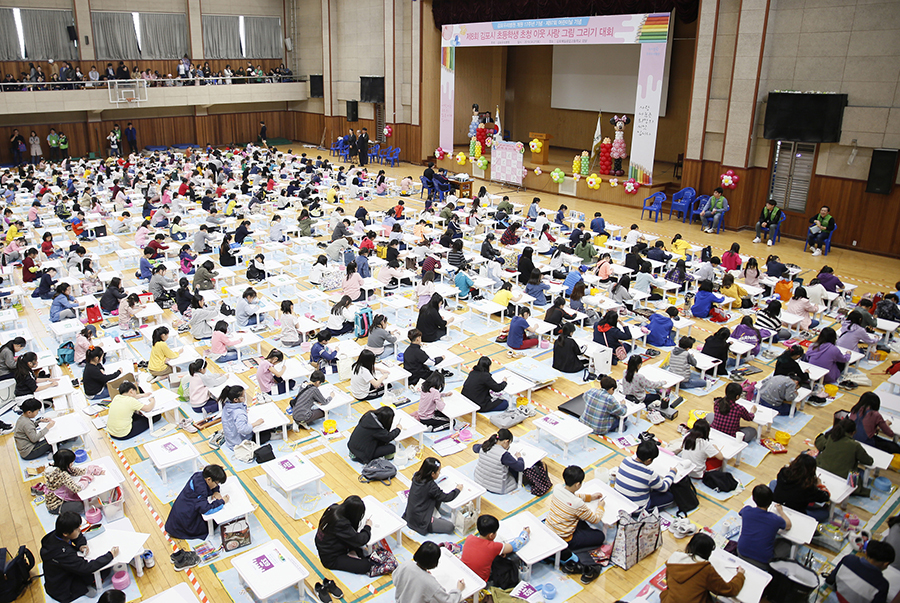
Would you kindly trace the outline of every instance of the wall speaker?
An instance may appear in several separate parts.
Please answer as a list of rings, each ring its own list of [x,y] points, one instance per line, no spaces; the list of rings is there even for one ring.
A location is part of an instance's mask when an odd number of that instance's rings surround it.
[[[874,149],[872,155],[867,183],[866,192],[885,195],[890,194],[897,171],[897,164],[899,151],[896,149]]]
[[[293,47],[292,40],[290,37],[284,39],[284,42],[285,48],[288,52],[292,52],[293,51]]]
[[[77,41],[77,33],[76,29],[74,25],[68,25],[67,28],[68,35],[70,40],[74,42]]]
[[[310,98],[324,98],[324,82],[323,75],[309,75],[309,92]]]
[[[346,113],[348,122],[358,122],[358,101],[354,100],[346,100]]]

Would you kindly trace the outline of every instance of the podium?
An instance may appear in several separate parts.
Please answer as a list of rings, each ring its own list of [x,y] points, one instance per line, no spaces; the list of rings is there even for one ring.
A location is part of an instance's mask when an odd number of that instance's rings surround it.
[[[548,164],[549,150],[549,140],[553,138],[552,135],[543,133],[529,132],[529,142],[535,138],[543,142],[542,147],[540,152],[532,152],[532,163],[540,165],[544,165]]]

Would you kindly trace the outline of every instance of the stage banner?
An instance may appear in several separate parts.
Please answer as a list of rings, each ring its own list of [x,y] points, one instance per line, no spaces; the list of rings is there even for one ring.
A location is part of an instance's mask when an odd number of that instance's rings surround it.
[[[521,185],[524,177],[524,168],[523,163],[525,146],[522,142],[503,141],[498,143],[494,143],[491,149],[491,180]]]
[[[651,184],[660,104],[670,17],[669,13],[640,14],[563,18],[444,25],[442,29],[441,78],[440,146],[445,149],[453,149],[453,135],[455,80],[455,48],[460,47],[575,44],[641,44],[641,54],[636,101],[634,135],[631,142],[630,169],[629,175],[645,184]]]

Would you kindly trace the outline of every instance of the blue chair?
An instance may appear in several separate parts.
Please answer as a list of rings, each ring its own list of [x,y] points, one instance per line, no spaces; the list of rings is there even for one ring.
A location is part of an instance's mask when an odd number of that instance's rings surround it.
[[[837,227],[835,222],[835,226],[829,233],[823,244],[823,255],[827,256],[830,251],[831,244],[833,236],[836,231]],[[806,251],[808,246],[809,230],[804,245],[804,251]]]
[[[690,215],[690,224],[692,225],[695,219],[699,219],[700,213],[707,202],[709,198],[709,195],[701,195],[696,198],[692,209]]]
[[[378,157],[377,159],[379,164],[384,164],[386,157],[390,155],[393,150],[392,146],[387,147],[378,153]]]
[[[422,184],[422,188],[420,191],[420,200],[426,191],[428,192],[428,197],[432,197],[434,190],[434,185],[432,181],[424,176],[420,176],[420,180]]]
[[[642,208],[641,219],[643,219],[644,212],[648,211],[652,216],[655,212],[655,222],[657,222],[660,216],[662,204],[666,199],[665,193],[661,192],[657,192],[644,200],[644,204]]]
[[[681,212],[683,224],[687,219],[692,210],[693,202],[696,196],[695,188],[687,187],[673,194],[670,208],[669,219],[671,220],[673,212]]]
[[[773,229],[770,239],[775,242],[780,242],[781,234],[781,225],[787,218],[786,212],[782,211],[781,216],[778,222],[772,227]],[[765,228],[760,228],[761,231],[768,233],[770,229],[769,227]]]
[[[389,157],[385,156],[385,160],[390,162],[391,167],[393,167],[399,162],[399,158],[401,149],[395,148],[392,153]]]
[[[380,148],[380,145],[376,145],[370,149],[368,153],[368,158],[370,162],[374,163],[378,161],[378,156]]]
[[[440,183],[436,181],[433,182],[435,191],[438,197],[437,201],[443,203],[445,194],[450,192],[452,188],[449,182],[444,186],[442,187]]]

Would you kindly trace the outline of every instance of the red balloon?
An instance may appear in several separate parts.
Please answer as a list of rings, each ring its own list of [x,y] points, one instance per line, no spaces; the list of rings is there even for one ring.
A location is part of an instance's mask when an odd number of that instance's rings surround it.
[[[734,171],[730,169],[725,172],[726,175],[732,176],[734,175]]]
[[[732,178],[733,183],[737,183],[739,180],[739,176],[735,175],[733,175]]]

